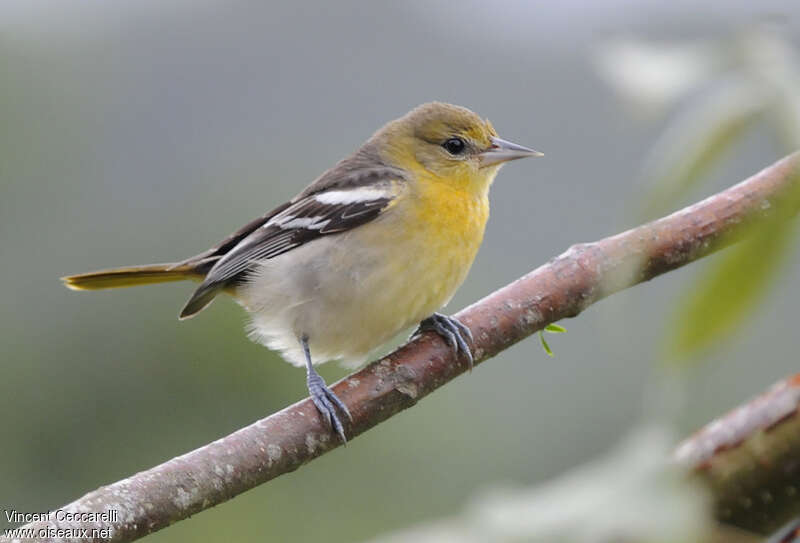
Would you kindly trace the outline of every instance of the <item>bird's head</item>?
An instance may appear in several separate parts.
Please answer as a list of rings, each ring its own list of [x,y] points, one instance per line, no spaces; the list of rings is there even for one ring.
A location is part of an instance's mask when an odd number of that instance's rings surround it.
[[[455,184],[465,189],[485,191],[491,183],[500,167],[507,161],[534,156],[541,156],[541,153],[499,138],[492,124],[466,108],[439,102],[431,102],[419,106],[400,118],[389,123],[374,136],[380,143],[381,154],[393,165],[407,170],[416,175],[426,175],[442,182]]]

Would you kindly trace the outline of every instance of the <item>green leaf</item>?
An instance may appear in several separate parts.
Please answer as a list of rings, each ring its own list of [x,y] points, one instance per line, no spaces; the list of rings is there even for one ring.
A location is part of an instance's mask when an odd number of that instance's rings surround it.
[[[544,337],[543,330],[540,330],[539,333],[540,340],[543,348],[547,355],[554,358],[554,354]]]
[[[727,250],[704,272],[694,288],[684,296],[679,304],[673,327],[673,336],[668,353],[673,362],[684,361],[691,354],[724,340],[748,319],[753,308],[766,294],[781,266],[791,254],[791,246],[797,235],[798,230],[794,221],[789,220],[800,201],[800,177],[796,177],[789,190],[782,195],[771,218],[754,228],[745,240]]]
[[[563,327],[559,325],[550,323],[544,329],[545,331],[553,333],[565,333],[567,330]]]

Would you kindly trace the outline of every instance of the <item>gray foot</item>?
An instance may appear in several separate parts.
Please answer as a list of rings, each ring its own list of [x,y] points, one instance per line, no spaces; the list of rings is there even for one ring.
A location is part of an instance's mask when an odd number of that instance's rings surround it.
[[[312,370],[307,377],[307,386],[311,398],[320,413],[331,428],[334,429],[343,443],[347,442],[343,425],[339,417],[336,412],[336,406],[352,421],[352,417],[347,407],[330,389],[325,383],[321,376]]]
[[[307,336],[302,336],[300,340],[306,358],[307,378],[307,387],[311,398],[316,407],[329,426],[335,431],[345,445],[347,441],[343,425],[336,412],[337,407],[352,421],[352,417],[347,407],[330,389],[322,378],[316,371],[313,366]]]
[[[473,342],[473,337],[471,331],[462,323],[454,317],[445,315],[439,313],[435,313],[420,323],[417,333],[427,330],[434,331],[444,338],[456,355],[463,354],[467,360],[471,372],[474,364],[473,356],[469,344]]]

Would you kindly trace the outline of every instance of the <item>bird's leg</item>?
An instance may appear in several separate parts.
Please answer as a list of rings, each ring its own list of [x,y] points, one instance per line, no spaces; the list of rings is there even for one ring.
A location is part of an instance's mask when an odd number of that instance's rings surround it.
[[[308,336],[303,335],[300,340],[306,358],[307,376],[307,386],[311,399],[329,426],[335,430],[342,442],[346,444],[346,440],[344,427],[336,412],[336,406],[352,421],[352,417],[346,405],[332,392],[323,379],[316,371],[313,367],[308,340]]]
[[[439,313],[435,313],[422,321],[419,326],[415,334],[428,330],[434,331],[444,338],[456,355],[463,354],[466,358],[471,372],[474,362],[472,353],[469,344],[473,342],[473,337],[470,329],[454,317],[445,315]]]

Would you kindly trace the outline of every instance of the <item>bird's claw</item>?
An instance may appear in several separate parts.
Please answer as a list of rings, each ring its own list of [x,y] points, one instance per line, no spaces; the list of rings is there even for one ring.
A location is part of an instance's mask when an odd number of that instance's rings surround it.
[[[307,384],[309,393],[314,404],[328,425],[337,433],[343,444],[347,443],[344,426],[336,412],[336,408],[342,411],[352,423],[352,417],[347,407],[325,383],[321,376],[314,372],[308,375]]]
[[[469,328],[454,317],[445,315],[439,313],[435,313],[422,321],[416,333],[431,330],[442,336],[456,355],[463,354],[467,360],[470,372],[474,364],[474,359],[469,344],[473,342],[473,336]]]

